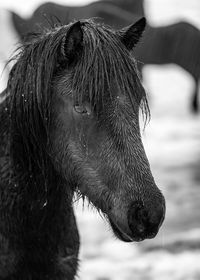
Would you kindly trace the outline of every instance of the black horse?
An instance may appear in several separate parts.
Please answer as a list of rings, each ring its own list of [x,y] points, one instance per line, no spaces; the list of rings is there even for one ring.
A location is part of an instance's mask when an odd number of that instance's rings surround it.
[[[117,237],[124,241],[131,242],[155,237],[163,221],[165,213],[165,202],[163,196],[155,184],[142,143],[139,128],[139,107],[143,107],[143,112],[148,117],[148,107],[145,92],[139,79],[135,61],[132,55],[132,49],[138,41],[145,27],[145,19],[143,18],[130,27],[117,31],[89,20],[80,21],[64,26],[57,27],[42,34],[33,34],[31,39],[23,45],[17,61],[11,70],[6,90],[1,97],[3,101],[0,107],[0,136],[1,140],[0,153],[0,279],[15,280],[74,279],[77,269],[79,242],[79,237],[73,210],[73,197],[75,192],[83,197],[87,197],[92,204],[103,213]]]

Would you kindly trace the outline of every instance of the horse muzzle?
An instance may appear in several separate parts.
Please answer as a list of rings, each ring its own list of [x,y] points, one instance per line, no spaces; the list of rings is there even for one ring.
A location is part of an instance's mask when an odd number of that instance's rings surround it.
[[[120,222],[119,224],[116,219],[114,219],[109,217],[109,221],[112,228],[116,236],[121,240],[127,242],[131,242],[135,241],[137,242],[142,241],[145,239],[149,239],[154,238],[157,234],[161,225],[162,225],[165,215],[165,202],[163,198],[162,203],[157,204],[153,207],[148,208],[140,201],[136,201],[132,203],[127,212],[127,218],[125,223]]]

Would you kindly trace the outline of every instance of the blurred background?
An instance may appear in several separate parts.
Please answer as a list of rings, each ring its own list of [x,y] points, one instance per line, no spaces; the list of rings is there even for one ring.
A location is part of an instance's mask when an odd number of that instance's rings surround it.
[[[132,5],[131,0],[110,0],[111,4],[109,12],[115,12],[113,26],[119,22],[116,18],[119,13],[121,19],[130,18],[132,13],[134,19],[145,13],[150,29],[156,32],[151,33],[147,30],[136,52],[142,69],[143,82],[148,94],[151,111],[151,121],[142,132],[143,140],[155,180],[165,196],[167,204],[167,210],[165,222],[156,238],[139,243],[127,244],[116,239],[106,223],[94,210],[90,210],[86,205],[83,210],[81,202],[75,204],[75,208],[81,240],[80,258],[81,262],[77,279],[85,280],[200,280],[200,274],[200,125],[200,114],[198,110],[198,100],[194,101],[194,91],[199,90],[198,85],[200,66],[200,0],[132,0],[134,9],[127,8],[126,4]],[[5,64],[16,47],[21,35],[14,24],[12,11],[22,18],[28,19],[37,7],[45,2],[41,0],[18,1],[14,0],[0,0],[0,87],[1,91],[6,85],[6,77],[10,67],[5,68]],[[74,0],[61,0],[56,3],[68,6],[83,6],[94,1]],[[144,46],[147,55],[152,56],[149,60],[142,56],[138,50]],[[158,46],[150,44],[158,39],[163,42]],[[150,34],[166,34],[159,39]],[[156,56],[150,50],[158,47]],[[186,23],[178,25],[171,25],[181,21]],[[158,59],[160,53],[167,58]]]

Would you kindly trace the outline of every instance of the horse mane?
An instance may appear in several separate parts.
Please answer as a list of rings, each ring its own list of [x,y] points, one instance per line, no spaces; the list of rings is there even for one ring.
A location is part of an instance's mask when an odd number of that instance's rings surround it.
[[[37,175],[39,182],[42,176],[46,186],[49,183],[46,178],[52,168],[47,150],[49,144],[51,119],[52,96],[53,79],[58,68],[61,54],[60,47],[71,25],[65,26],[61,26],[44,33],[34,34],[30,40],[24,43],[20,50],[17,61],[10,72],[7,90],[9,93],[9,99],[10,132],[11,150],[13,154],[14,167],[21,166],[23,170],[18,171],[24,174],[24,170]],[[80,59],[78,59],[72,71],[72,87],[80,101],[86,91],[92,103],[97,106],[100,102],[104,103],[104,98],[106,94],[106,87],[110,88],[113,81],[116,81],[119,92],[127,92],[132,103],[136,102],[141,107],[145,115],[148,116],[149,112],[145,91],[141,85],[139,75],[135,65],[134,59],[130,54],[128,50],[126,51],[122,43],[113,30],[106,26],[95,23],[91,20],[81,22],[84,32],[84,41]]]
[[[5,101],[9,116],[9,138],[11,165],[12,172],[10,180],[14,185],[29,186],[33,186],[29,190],[29,196],[34,198],[33,193],[37,196],[36,200],[40,201],[41,205],[47,202],[48,193],[52,186],[56,186],[60,184],[62,179],[58,175],[50,159],[50,155],[47,152],[47,147],[49,143],[49,129],[51,121],[50,117],[51,99],[51,83],[57,63],[58,49],[62,35],[62,30],[57,30],[57,32],[44,34],[32,34],[31,38],[19,48],[19,52],[16,58],[17,60],[10,73],[7,88],[8,96]]]

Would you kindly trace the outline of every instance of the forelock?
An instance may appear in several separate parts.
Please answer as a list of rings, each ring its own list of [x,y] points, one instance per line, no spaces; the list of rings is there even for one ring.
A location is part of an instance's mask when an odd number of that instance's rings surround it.
[[[100,100],[104,100],[105,94],[111,93],[111,88],[114,82],[121,93],[128,94],[132,102],[136,102],[138,106],[141,106],[144,114],[147,118],[149,114],[149,110],[145,91],[141,84],[139,73],[137,69],[136,62],[131,52],[129,52],[121,41],[119,35],[112,29],[110,27],[95,23],[92,20],[82,22],[82,27],[84,31],[84,40],[83,49],[81,57],[77,62],[77,64],[74,70],[73,81],[73,92],[81,99],[86,90],[90,98],[94,103],[98,104]]]

